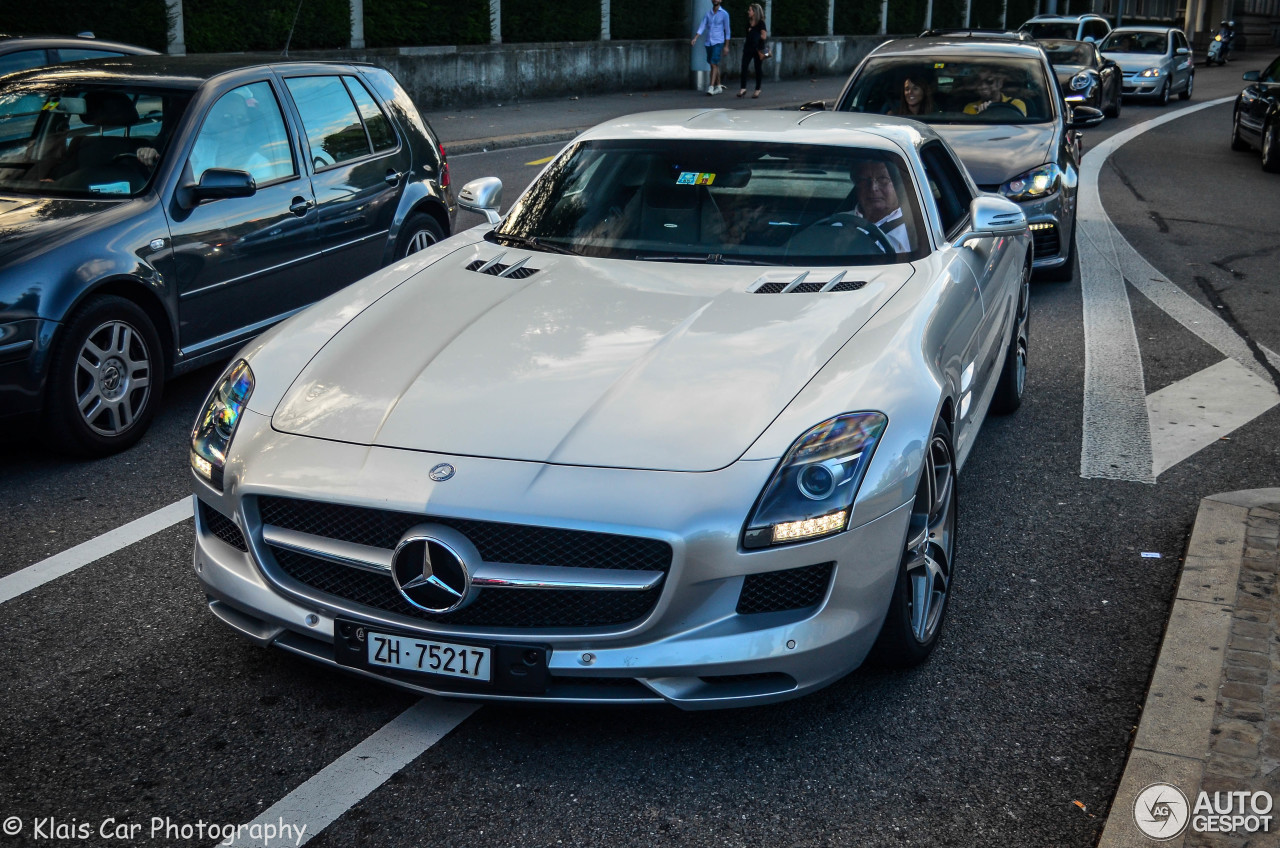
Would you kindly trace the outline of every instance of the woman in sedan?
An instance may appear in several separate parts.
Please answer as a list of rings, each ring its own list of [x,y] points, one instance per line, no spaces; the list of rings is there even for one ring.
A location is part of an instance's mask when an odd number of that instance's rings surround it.
[[[916,115],[925,115],[935,112],[934,95],[936,88],[935,82],[921,74],[904,77],[899,105],[889,111],[889,115],[909,117]]]

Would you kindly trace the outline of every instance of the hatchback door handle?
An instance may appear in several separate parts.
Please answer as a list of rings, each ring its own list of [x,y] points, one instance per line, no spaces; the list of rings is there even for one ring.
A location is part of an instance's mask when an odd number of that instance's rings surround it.
[[[397,185],[400,180],[402,175],[393,169],[389,169],[386,174],[385,179],[386,183],[391,186]]]
[[[289,211],[296,216],[301,217],[305,216],[309,209],[315,204],[311,201],[299,196],[300,197],[294,197],[290,206]]]

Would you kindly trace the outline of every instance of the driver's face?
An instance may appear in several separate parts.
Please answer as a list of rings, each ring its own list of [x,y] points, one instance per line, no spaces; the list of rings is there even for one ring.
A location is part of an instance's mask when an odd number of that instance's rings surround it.
[[[881,162],[871,162],[859,166],[855,172],[857,182],[858,204],[867,219],[874,222],[881,220],[899,207],[899,203],[893,183],[885,164]]]
[[[977,79],[977,91],[980,99],[991,101],[999,101],[1002,97],[1003,91],[1003,77],[997,74],[985,73]]]

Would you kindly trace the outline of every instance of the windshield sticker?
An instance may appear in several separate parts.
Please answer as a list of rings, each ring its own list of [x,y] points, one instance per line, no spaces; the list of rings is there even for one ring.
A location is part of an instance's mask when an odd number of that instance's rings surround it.
[[[682,172],[678,175],[677,184],[684,185],[712,185],[717,174],[712,173]]]
[[[129,182],[125,181],[111,183],[90,185],[89,190],[94,193],[105,194],[129,194],[131,190]]]
[[[56,98],[53,98],[46,102],[40,111],[52,111],[56,109],[60,101]]]

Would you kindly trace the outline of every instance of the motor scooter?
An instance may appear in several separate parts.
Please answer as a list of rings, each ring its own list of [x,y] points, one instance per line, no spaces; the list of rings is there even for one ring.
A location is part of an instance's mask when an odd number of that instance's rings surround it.
[[[1211,65],[1215,64],[1224,65],[1230,60],[1235,35],[1234,31],[1233,22],[1222,21],[1219,29],[1210,42],[1206,56],[1206,64]]]

